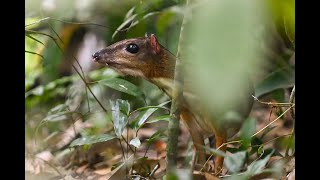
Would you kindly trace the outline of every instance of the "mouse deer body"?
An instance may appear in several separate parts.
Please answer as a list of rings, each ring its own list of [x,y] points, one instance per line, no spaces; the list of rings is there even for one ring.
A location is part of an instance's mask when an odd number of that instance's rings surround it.
[[[129,75],[146,79],[156,85],[172,98],[172,91],[174,76],[176,57],[160,44],[157,40],[156,36],[152,34],[152,35],[144,37],[123,40],[115,43],[97,52],[92,55],[94,61],[108,66],[114,69],[124,75]],[[204,138],[210,135],[215,135],[216,143],[216,148],[217,148],[227,141],[227,138],[235,134],[240,129],[242,122],[249,114],[253,104],[253,100],[251,96],[253,93],[253,88],[250,83],[248,94],[244,94],[243,102],[241,104],[237,104],[230,108],[238,110],[242,120],[235,123],[231,123],[215,120],[215,116],[205,110],[196,96],[188,91],[188,87],[184,86],[183,97],[181,108],[180,117],[187,127],[189,131],[196,149],[198,157],[198,162],[203,165],[205,163],[206,159],[205,153],[202,147],[204,144]],[[223,164],[223,157],[217,156],[215,159],[215,171],[216,173],[220,172]],[[219,150],[226,151],[226,146],[224,146]]]

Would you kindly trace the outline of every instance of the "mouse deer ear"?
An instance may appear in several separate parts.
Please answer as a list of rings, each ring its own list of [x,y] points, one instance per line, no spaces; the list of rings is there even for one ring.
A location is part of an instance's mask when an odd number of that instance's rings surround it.
[[[158,54],[161,50],[161,48],[160,44],[159,44],[157,39],[155,35],[153,34],[151,34],[149,38],[150,38],[150,45],[152,50],[154,54]]]

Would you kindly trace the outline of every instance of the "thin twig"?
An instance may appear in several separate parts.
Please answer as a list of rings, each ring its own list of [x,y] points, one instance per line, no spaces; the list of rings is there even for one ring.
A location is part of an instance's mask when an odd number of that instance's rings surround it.
[[[85,84],[88,89],[94,98],[98,103],[102,109],[106,112],[107,112],[107,111],[100,101],[97,98],[92,91],[89,85],[86,81],[82,76],[81,74],[73,64],[71,63],[72,68],[73,68]],[[51,38],[55,43],[60,50],[62,52],[63,52],[62,48],[59,45],[55,38],[50,35],[43,33],[35,31],[27,30],[24,31],[31,33],[35,33],[47,36]],[[113,122],[112,119],[111,121]]]
[[[43,45],[44,45],[44,43],[30,35],[31,34],[26,34],[27,37]]]
[[[94,98],[105,112],[107,112],[107,111],[101,103],[94,94],[88,84],[85,78],[81,76],[81,75],[75,66],[71,63],[72,67],[80,77],[83,81],[90,92]],[[40,32],[31,30],[25,30],[26,33],[40,34],[46,36],[50,37],[55,43],[60,50],[62,52],[63,52],[62,48],[59,45],[57,41],[57,39],[52,36],[45,33]],[[36,22],[25,26],[26,27],[33,24],[37,23],[41,23],[39,22],[50,19],[50,17],[48,17],[43,19],[42,19]],[[57,36],[62,43],[63,43],[62,39],[60,37],[53,29],[49,23],[48,24],[52,29],[53,31]],[[72,57],[76,59],[76,61],[80,67],[81,68],[80,64],[79,63],[75,57],[74,56]],[[56,20],[58,19],[53,19]],[[111,121],[113,122],[112,119]]]
[[[254,99],[255,100],[262,104],[271,105],[269,106],[278,107],[286,107],[291,106],[294,104],[292,103],[280,103],[266,102],[261,101],[256,97],[253,95],[252,96]]]
[[[253,137],[260,133],[261,132],[275,122],[279,119],[288,111],[293,107],[296,105],[294,104],[291,106],[279,116],[274,120],[260,130],[250,137]]]
[[[26,53],[28,53],[32,54],[37,55],[44,59],[44,57],[40,54],[33,52],[25,50]]]
[[[25,27],[26,27],[36,24],[40,23],[40,22],[48,20],[48,21],[53,20],[64,23],[69,24],[85,25],[92,25],[105,28],[107,29],[111,29],[112,28],[99,24],[95,23],[83,22],[77,22],[67,21],[56,19],[51,17],[47,17],[42,19],[41,19],[35,22],[25,25]],[[118,30],[114,30],[120,32],[125,31],[130,28],[124,28],[126,29]]]
[[[121,135],[123,140],[124,140],[127,145],[129,145],[128,148],[129,146],[129,150],[130,148],[133,153],[135,152],[131,147],[128,142],[129,141],[125,141],[127,140],[122,136],[124,135]]]
[[[287,137],[285,136],[290,136],[293,134],[290,134],[292,133],[288,134],[276,137],[262,144],[263,145],[267,144],[280,138]],[[260,146],[259,144],[258,146]],[[253,147],[252,145],[251,147]]]
[[[125,163],[125,157],[124,150],[122,145],[121,140],[122,139],[118,138],[120,145],[121,149],[122,149],[123,160]]]
[[[28,34],[38,34],[43,35],[49,37],[53,40],[56,41],[57,39],[52,36],[45,33],[40,32],[31,30],[26,30],[24,31]]]
[[[72,56],[78,65],[82,74],[83,78],[85,81],[86,82],[87,82],[84,72],[81,65],[80,64],[77,58],[72,54]],[[48,21],[47,24],[48,24],[50,28],[58,38],[61,42],[64,46],[65,44],[63,40],[62,40],[58,34],[54,29]],[[85,88],[86,96],[87,97],[88,109],[90,112],[89,96],[88,98],[87,88]]]

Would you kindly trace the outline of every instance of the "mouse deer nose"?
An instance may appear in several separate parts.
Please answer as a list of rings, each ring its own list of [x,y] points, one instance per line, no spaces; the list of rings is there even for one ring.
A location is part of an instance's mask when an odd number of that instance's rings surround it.
[[[97,53],[96,51],[93,55],[92,53],[92,57],[95,62],[101,59],[102,56],[99,50]]]
[[[99,60],[101,57],[100,53],[98,52],[94,52],[96,53],[92,54],[93,59],[95,60]]]

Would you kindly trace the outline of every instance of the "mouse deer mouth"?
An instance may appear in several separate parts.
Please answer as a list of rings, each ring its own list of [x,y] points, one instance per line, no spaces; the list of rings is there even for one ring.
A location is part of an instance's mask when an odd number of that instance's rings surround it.
[[[92,55],[92,60],[97,63],[104,64],[108,66],[117,65],[118,65],[120,64],[116,62],[111,59],[110,56],[108,59],[108,55],[106,55],[105,49],[101,49],[103,50],[98,51],[93,54]]]
[[[102,55],[101,51],[97,51],[99,52],[94,52],[96,53],[92,54],[92,57],[94,62],[98,62],[102,60],[103,58],[103,53]]]

